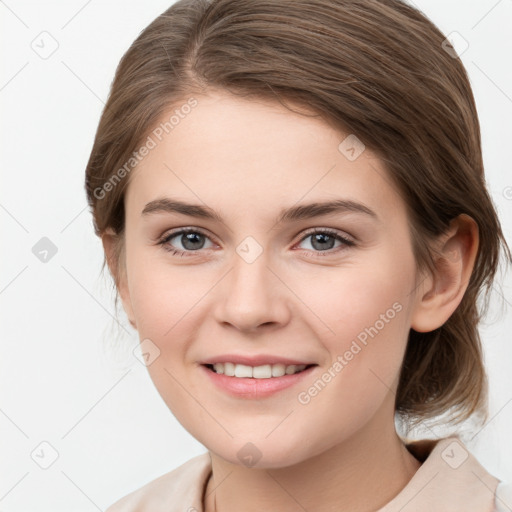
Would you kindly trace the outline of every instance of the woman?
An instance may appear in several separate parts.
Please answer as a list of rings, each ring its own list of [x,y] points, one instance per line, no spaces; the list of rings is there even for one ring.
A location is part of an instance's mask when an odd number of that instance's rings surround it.
[[[485,184],[477,112],[465,68],[444,35],[417,10],[397,0],[180,0],[155,20],[140,35],[121,60],[99,125],[86,173],[86,188],[97,235],[102,237],[105,256],[130,323],[137,330],[150,375],[163,400],[183,426],[209,450],[118,501],[108,511],[341,510],[362,511],[507,510],[510,489],[483,468],[456,434],[440,439],[409,440],[406,433],[425,420],[449,413],[443,424],[456,425],[473,416],[487,419],[487,383],[478,328],[477,296],[491,286],[501,250],[512,259]],[[402,422],[403,435],[398,434],[394,420]]]

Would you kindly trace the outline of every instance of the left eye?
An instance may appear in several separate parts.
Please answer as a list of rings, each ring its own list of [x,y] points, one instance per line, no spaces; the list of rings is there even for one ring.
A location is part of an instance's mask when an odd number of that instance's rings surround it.
[[[341,246],[342,245],[350,246],[355,244],[352,241],[345,237],[334,231],[327,230],[322,231],[318,230],[313,232],[308,233],[301,241],[311,240],[310,244],[314,250],[321,252],[325,252],[333,248],[333,244],[337,241],[339,241]]]

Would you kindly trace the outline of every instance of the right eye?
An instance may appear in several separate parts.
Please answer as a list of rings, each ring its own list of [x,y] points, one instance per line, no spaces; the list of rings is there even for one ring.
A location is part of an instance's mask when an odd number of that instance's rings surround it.
[[[181,228],[170,233],[166,233],[158,242],[166,251],[170,252],[174,255],[187,256],[191,253],[196,252],[204,248],[204,238],[208,239],[207,235],[195,228]],[[175,248],[171,241],[175,239],[181,244],[183,248]]]

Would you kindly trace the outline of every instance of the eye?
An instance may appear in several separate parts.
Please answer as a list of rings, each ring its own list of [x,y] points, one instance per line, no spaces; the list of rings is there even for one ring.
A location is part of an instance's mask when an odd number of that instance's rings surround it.
[[[335,230],[327,228],[321,229],[316,228],[313,230],[308,232],[305,237],[302,238],[301,243],[307,240],[311,240],[310,245],[316,253],[315,257],[319,256],[320,257],[331,255],[345,249],[347,247],[354,246],[355,242],[344,236]],[[332,250],[336,241],[340,241],[340,245],[337,250]]]
[[[167,234],[161,239],[158,242],[165,250],[172,253],[173,255],[188,256],[187,253],[194,252],[204,248],[204,239],[208,239],[207,235],[194,228],[185,228],[168,234]],[[183,249],[176,249],[170,241],[177,238],[178,243],[182,244]]]
[[[205,240],[209,240],[209,237],[201,231],[195,228],[184,228],[164,235],[157,243],[167,251],[174,255],[183,256],[192,256],[193,253],[212,246],[205,247]],[[355,242],[344,236],[335,230],[327,228],[320,229],[316,228],[311,230],[301,239],[301,243],[309,239],[311,240],[310,245],[316,257],[321,257],[331,255],[345,249],[347,247],[354,246]],[[332,250],[337,240],[340,244],[337,249]],[[181,244],[182,248],[175,248],[176,243]],[[171,243],[175,238],[177,242]],[[306,250],[311,253],[311,248]]]

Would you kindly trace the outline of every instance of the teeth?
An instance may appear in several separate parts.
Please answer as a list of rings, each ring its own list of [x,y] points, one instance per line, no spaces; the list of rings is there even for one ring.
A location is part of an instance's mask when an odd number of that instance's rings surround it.
[[[225,363],[217,363],[213,365],[215,373],[224,374],[228,376],[262,379],[287,375],[296,373],[305,369],[307,365],[291,365],[285,366],[284,364],[264,365],[255,367],[227,362]]]

